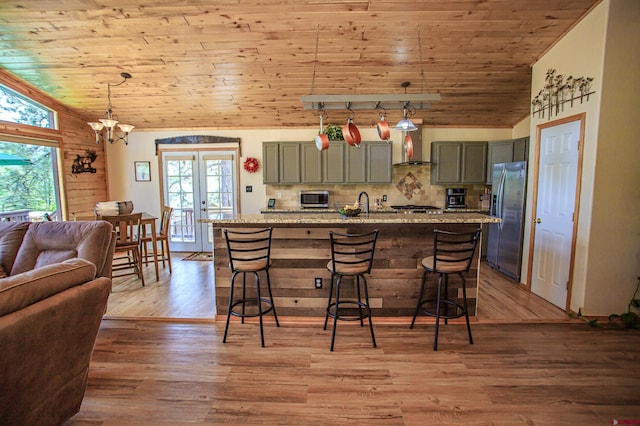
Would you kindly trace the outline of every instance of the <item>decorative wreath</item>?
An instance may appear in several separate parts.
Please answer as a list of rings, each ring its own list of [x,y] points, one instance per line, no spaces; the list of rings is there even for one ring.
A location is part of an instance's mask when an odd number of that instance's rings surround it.
[[[254,173],[258,171],[259,165],[258,160],[254,158],[250,157],[244,161],[244,162],[243,166],[246,171],[250,173]]]

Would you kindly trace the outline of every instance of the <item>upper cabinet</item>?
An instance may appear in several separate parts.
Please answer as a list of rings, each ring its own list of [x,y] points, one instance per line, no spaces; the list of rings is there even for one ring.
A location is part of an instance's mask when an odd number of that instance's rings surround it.
[[[264,183],[279,183],[280,179],[279,178],[279,144],[275,143],[264,143],[263,146],[262,160],[263,180]]]
[[[431,159],[432,163],[431,170],[431,184],[484,184],[486,180],[487,168],[487,142],[462,142],[439,141],[431,143]]]
[[[514,146],[514,150],[513,161],[528,161],[529,137],[525,137],[517,139],[513,140]]]
[[[321,151],[319,151],[314,143],[302,143],[300,147],[301,160],[300,164],[301,172],[301,181],[307,183],[319,183],[323,182]]]
[[[525,137],[524,138],[496,141],[492,141],[488,142],[487,173],[486,184],[492,184],[492,170],[494,164],[504,163],[518,161],[526,161],[528,157],[528,151],[529,137]]]
[[[300,158],[301,148],[300,144],[294,143],[281,143],[279,149],[279,169],[280,183],[296,183],[301,181],[301,163]]]
[[[363,142],[360,148],[351,147],[343,142],[331,142],[329,148],[322,152],[317,150],[314,142],[263,142],[263,183],[279,184],[362,183],[390,183],[392,179],[392,145],[385,142]]]
[[[368,183],[390,183],[392,180],[392,144],[384,142],[382,143],[370,143],[366,144],[366,164],[367,170],[366,174]]]
[[[345,180],[345,159],[346,151],[348,146],[343,142],[330,142],[328,150],[322,151],[322,179],[324,183],[343,183]]]

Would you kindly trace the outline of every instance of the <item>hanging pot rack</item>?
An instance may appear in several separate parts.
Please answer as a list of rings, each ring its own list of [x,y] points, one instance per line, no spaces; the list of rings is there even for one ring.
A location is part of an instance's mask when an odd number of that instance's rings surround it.
[[[427,93],[423,67],[420,72],[422,83],[422,93],[414,94],[409,94],[405,91],[410,86],[410,82],[404,82],[400,85],[405,89],[404,93],[392,94],[330,94],[318,95],[314,94],[316,74],[319,39],[319,27],[317,25],[313,74],[310,94],[300,98],[305,110],[374,110],[382,108],[386,110],[392,110],[396,109],[403,110],[411,109],[416,110],[423,110],[432,108],[430,102],[440,101],[441,97],[439,93]],[[419,47],[420,63],[423,63],[420,28],[418,25],[418,41]]]
[[[417,110],[431,109],[431,102],[441,100],[440,94],[377,94],[347,95],[330,94],[328,95],[307,95],[300,98],[305,110],[315,110],[319,109],[330,110],[348,110],[349,108],[355,110],[374,110],[378,108],[383,108],[387,110],[401,110],[406,109],[409,104]]]

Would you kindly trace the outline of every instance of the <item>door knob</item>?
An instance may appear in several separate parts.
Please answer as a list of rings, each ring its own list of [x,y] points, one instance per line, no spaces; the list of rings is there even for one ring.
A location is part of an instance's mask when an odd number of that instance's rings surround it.
[[[539,218],[537,218],[536,221],[537,224],[540,224],[541,223],[541,219]]]

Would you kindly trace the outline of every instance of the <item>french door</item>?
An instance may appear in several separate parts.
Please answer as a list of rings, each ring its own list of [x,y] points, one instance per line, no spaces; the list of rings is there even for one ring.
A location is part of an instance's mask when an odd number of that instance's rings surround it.
[[[167,151],[162,153],[162,165],[164,196],[165,204],[173,208],[169,232],[171,250],[189,252],[212,251],[212,236],[209,231],[210,225],[198,223],[200,219],[216,219],[232,217],[238,211],[237,194],[237,151]]]

